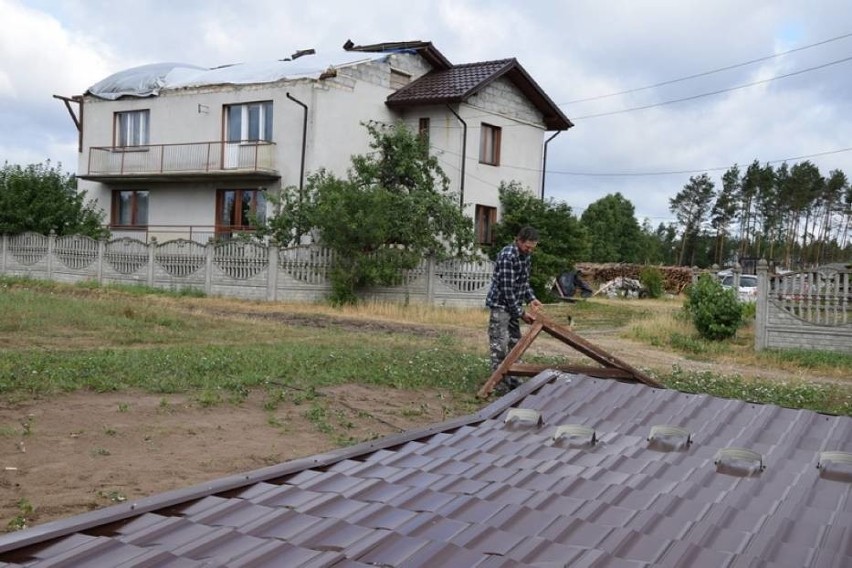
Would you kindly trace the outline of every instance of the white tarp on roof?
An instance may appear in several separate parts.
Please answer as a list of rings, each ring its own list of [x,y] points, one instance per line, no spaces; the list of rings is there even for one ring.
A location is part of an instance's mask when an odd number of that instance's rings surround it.
[[[271,61],[240,63],[211,69],[183,63],[155,63],[120,71],[106,78],[87,89],[87,93],[103,99],[115,100],[123,96],[145,97],[158,95],[163,90],[226,84],[249,84],[266,83],[289,79],[316,78],[331,68],[338,68],[387,57],[387,54],[370,54],[343,51],[334,54],[316,55],[306,55],[291,61]]]

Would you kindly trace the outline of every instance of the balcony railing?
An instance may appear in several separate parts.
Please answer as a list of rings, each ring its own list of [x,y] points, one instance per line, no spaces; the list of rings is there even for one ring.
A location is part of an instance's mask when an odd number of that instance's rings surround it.
[[[210,142],[175,144],[161,144],[126,147],[90,147],[87,176],[120,176],[165,175],[254,172],[275,173],[275,144],[270,142],[221,142]]]
[[[201,244],[206,244],[209,240],[222,241],[245,236],[250,236],[254,233],[254,229],[242,226],[184,225],[149,225],[141,227],[119,226],[106,226],[110,231],[110,239],[133,238],[147,243],[154,239],[160,242],[182,239],[194,241]]]

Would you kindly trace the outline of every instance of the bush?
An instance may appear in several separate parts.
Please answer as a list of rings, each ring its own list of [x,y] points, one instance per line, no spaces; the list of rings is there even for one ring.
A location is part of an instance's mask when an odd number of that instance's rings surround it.
[[[703,338],[711,340],[721,340],[733,337],[743,321],[743,309],[733,290],[725,290],[717,280],[709,274],[703,274],[696,283],[688,287],[686,291],[687,299],[684,306],[699,333]]]
[[[640,281],[647,293],[648,297],[653,298],[659,298],[663,295],[664,287],[663,285],[664,279],[662,271],[658,267],[649,266],[642,269],[639,276]]]

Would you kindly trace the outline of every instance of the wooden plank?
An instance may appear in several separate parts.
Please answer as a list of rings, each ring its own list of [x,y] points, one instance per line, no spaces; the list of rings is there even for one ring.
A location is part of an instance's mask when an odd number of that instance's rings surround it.
[[[629,372],[638,381],[653,387],[662,388],[662,384],[625,362],[602,349],[592,344],[575,333],[564,327],[557,324],[543,315],[539,315],[537,321],[542,321],[544,331],[596,361],[609,368],[618,368]]]
[[[533,323],[525,336],[523,336],[485,383],[478,392],[477,396],[483,398],[488,396],[497,384],[508,372],[542,330],[544,326],[542,322],[537,320]]]
[[[561,366],[518,364],[517,361],[542,330],[588,357],[601,364],[603,368],[576,366],[565,366],[569,371],[596,377],[634,380],[656,388],[664,388],[662,384],[625,362],[584,339],[569,329],[558,324],[542,314],[538,314],[526,335],[521,339],[478,391],[477,396],[482,398],[487,397],[502,378],[507,375],[532,376],[546,369],[553,368],[557,370],[564,370]]]
[[[535,376],[547,370],[555,370],[567,373],[585,375],[600,378],[627,379],[633,379],[633,374],[624,369],[576,365],[569,364],[565,365],[560,364],[556,365],[518,363],[512,366],[507,373],[509,375],[530,377]]]

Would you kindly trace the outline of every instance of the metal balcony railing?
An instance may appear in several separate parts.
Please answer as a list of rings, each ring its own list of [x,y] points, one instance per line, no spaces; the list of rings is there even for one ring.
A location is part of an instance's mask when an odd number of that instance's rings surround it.
[[[159,144],[125,147],[90,147],[87,176],[120,176],[217,173],[222,172],[275,172],[275,143],[261,141],[243,142],[221,142],[212,142],[169,144]]]

